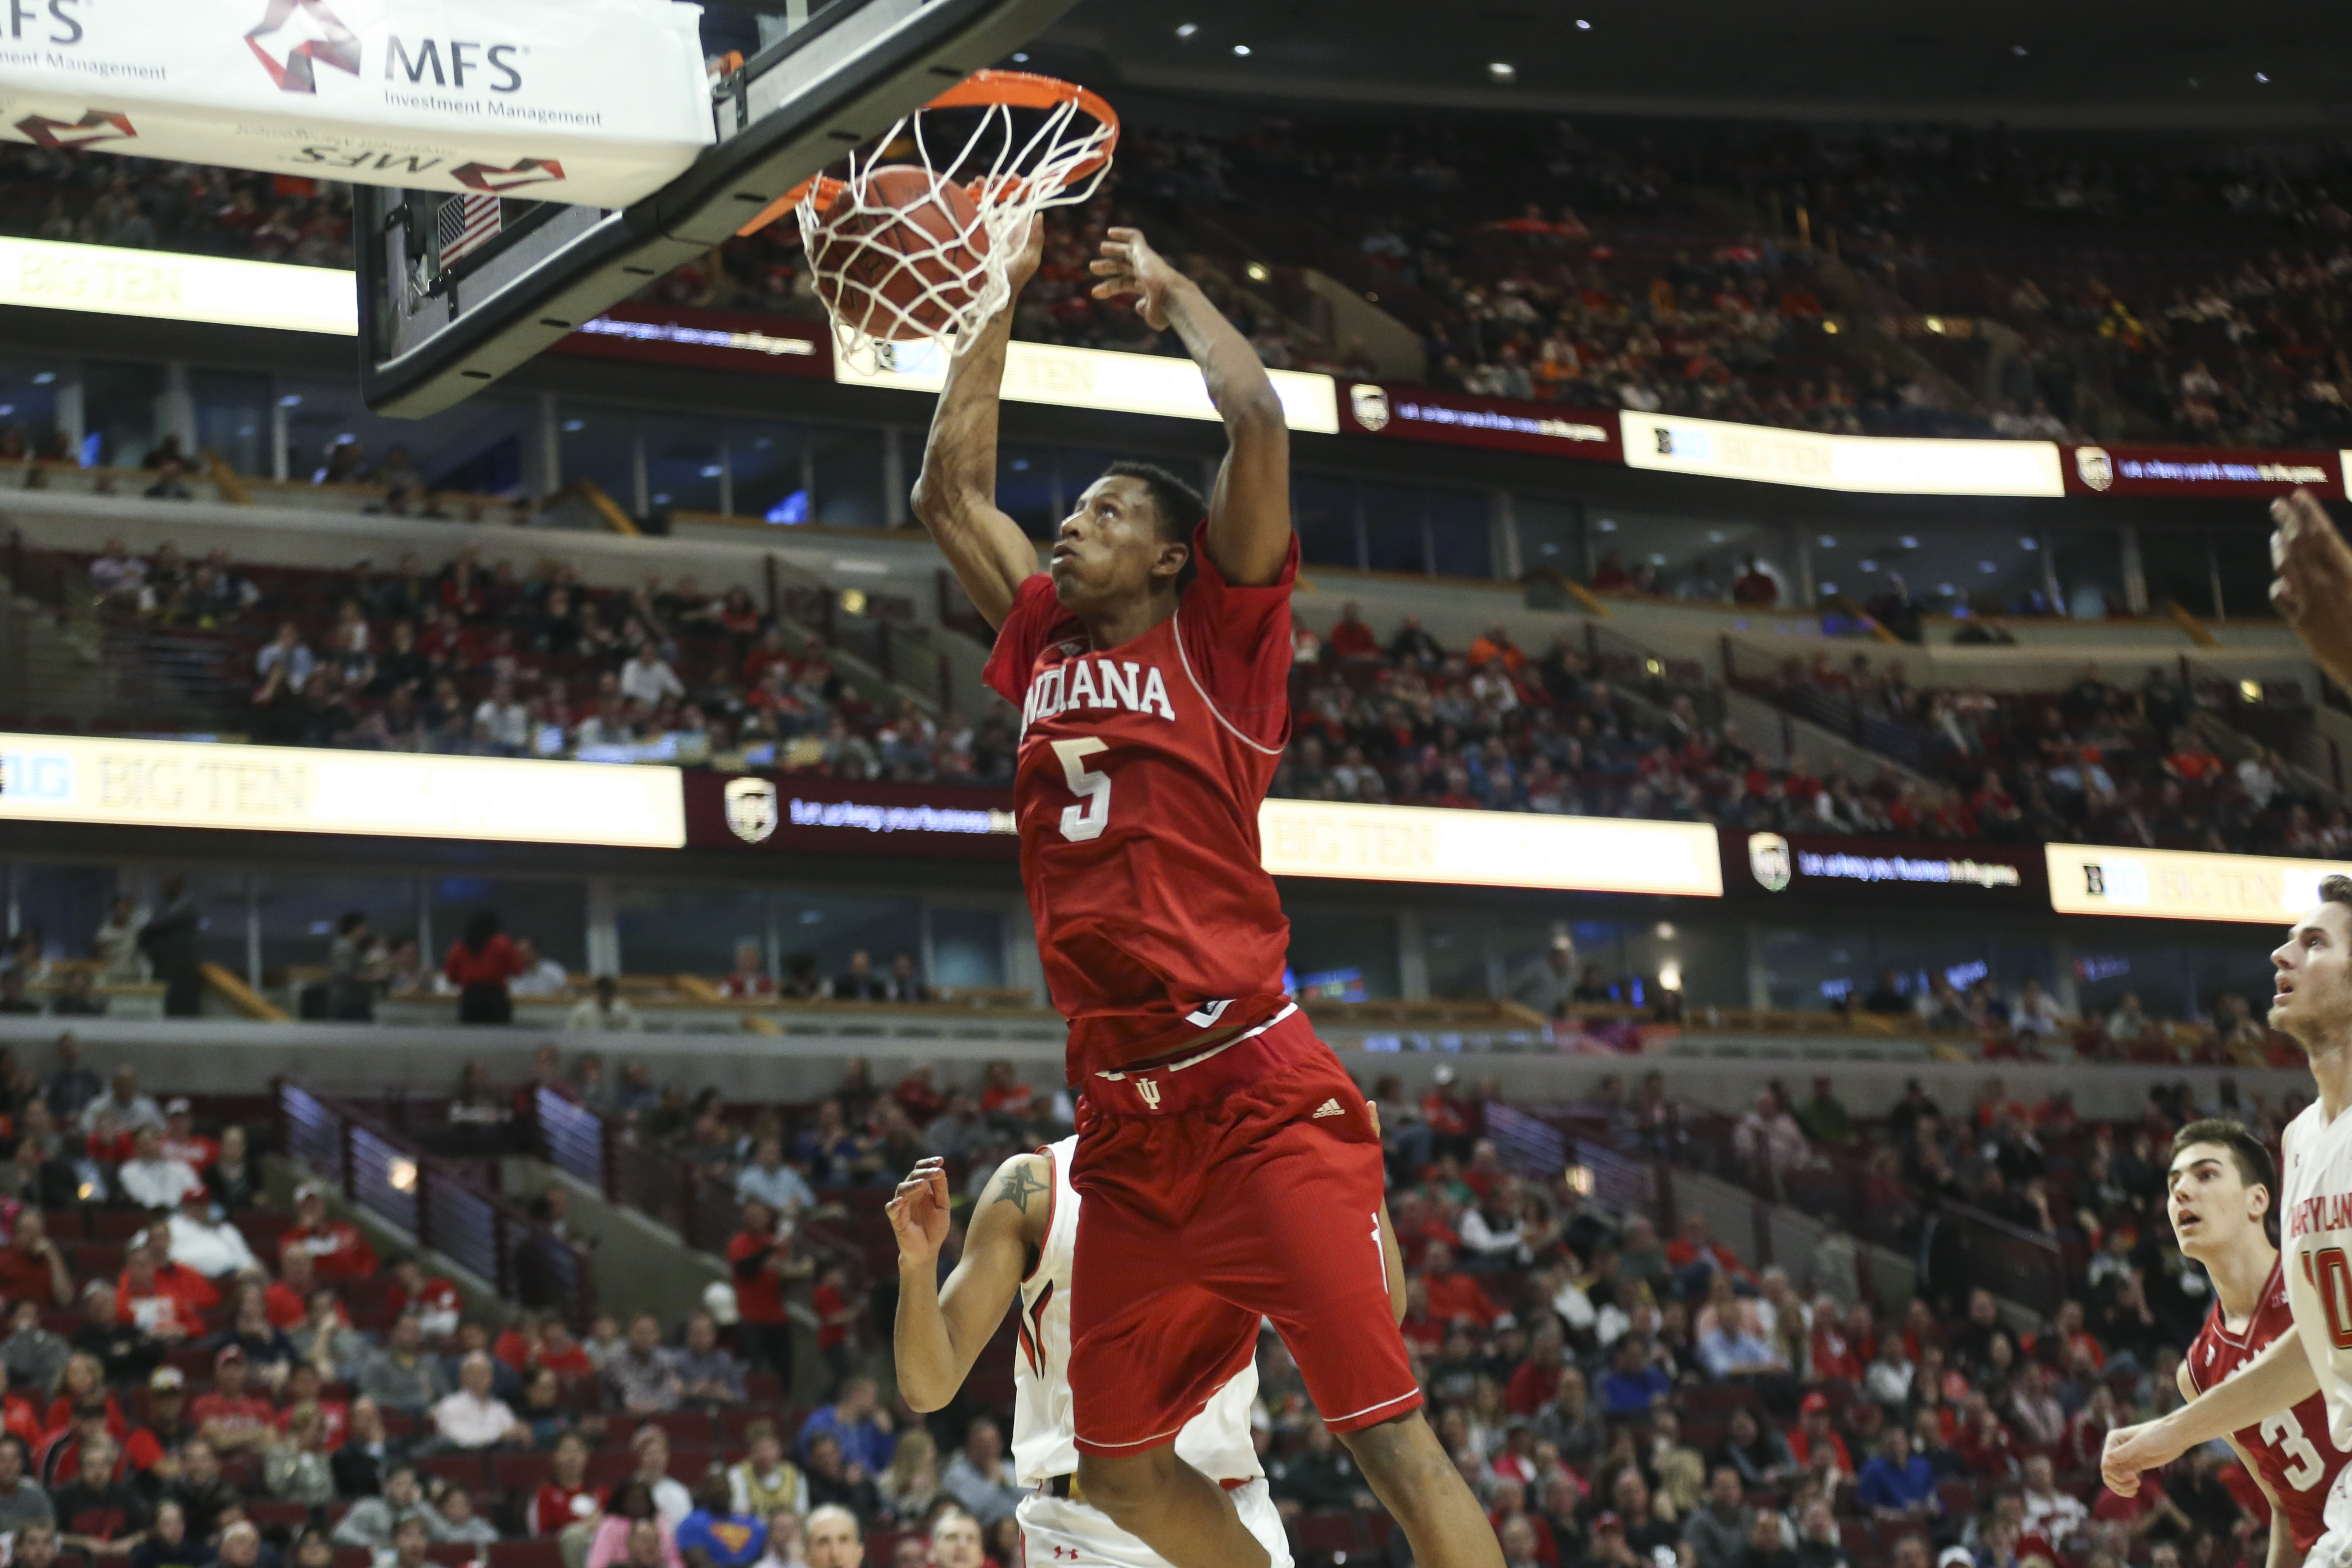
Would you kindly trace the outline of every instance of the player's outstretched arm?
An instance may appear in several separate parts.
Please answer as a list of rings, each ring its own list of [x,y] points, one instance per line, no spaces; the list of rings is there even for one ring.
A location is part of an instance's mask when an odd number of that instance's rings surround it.
[[[995,505],[1000,392],[1015,302],[1041,258],[1043,225],[1034,222],[1023,253],[1010,265],[1011,292],[1003,310],[980,328],[971,346],[952,357],[927,441],[923,467],[912,491],[911,509],[935,541],[974,606],[992,626],[1002,626],[1021,583],[1039,572],[1036,548],[1012,518]]]
[[[2105,1484],[2121,1496],[2135,1495],[2142,1472],[2159,1468],[2192,1447],[2232,1433],[2296,1404],[2319,1391],[2319,1384],[2298,1334],[2288,1333],[2273,1342],[2238,1373],[2157,1420],[2109,1432],[2100,1465]]]
[[[2304,641],[2315,661],[2337,684],[2352,688],[2352,552],[2313,492],[2300,489],[2273,503],[2272,513],[2275,526],[2271,546],[2275,579],[2270,591],[2273,604]]]
[[[1139,310],[1154,329],[1174,328],[1202,373],[1211,400],[1226,426],[1229,446],[1211,501],[1206,545],[1221,575],[1234,584],[1258,586],[1273,584],[1287,558],[1291,535],[1287,428],[1282,404],[1255,349],[1191,279],[1179,272],[1154,250],[1139,229],[1112,227],[1090,269],[1102,279],[1092,290],[1095,299],[1135,295]]]
[[[2232,1435],[2225,1438],[2247,1476],[2262,1492],[2270,1507],[2270,1530],[2265,1568],[2299,1568],[2304,1554],[2294,1547],[2293,1532],[2277,1497],[2251,1456]],[[2176,1368],[2176,1384],[2184,1401],[2196,1399],[2198,1392],[2186,1358]]]
[[[1053,1173],[1042,1156],[1027,1153],[1007,1161],[992,1180],[969,1225],[963,1253],[943,1287],[938,1281],[938,1257],[948,1237],[950,1194],[942,1161],[922,1161],[900,1184],[887,1208],[900,1250],[900,1292],[894,1326],[894,1357],[900,1391],[913,1409],[928,1414],[950,1403],[1017,1292],[1032,1233],[1042,1236],[1053,1188]]]

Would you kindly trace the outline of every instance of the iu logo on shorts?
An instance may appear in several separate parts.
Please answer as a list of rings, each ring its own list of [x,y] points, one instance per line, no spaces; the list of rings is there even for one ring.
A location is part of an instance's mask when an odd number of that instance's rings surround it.
[[[1156,1110],[1162,1096],[1160,1087],[1155,1082],[1148,1079],[1138,1079],[1136,1082],[1137,1090],[1149,1110]]]

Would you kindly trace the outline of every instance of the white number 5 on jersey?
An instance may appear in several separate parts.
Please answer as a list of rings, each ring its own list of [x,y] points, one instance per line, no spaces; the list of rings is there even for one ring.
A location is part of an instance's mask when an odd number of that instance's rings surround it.
[[[2325,1466],[2320,1455],[2305,1436],[2292,1409],[2275,1413],[2263,1422],[2258,1429],[2263,1439],[2284,1453],[2292,1463],[2283,1478],[2296,1491],[2309,1490],[2325,1474]]]
[[[1062,763],[1067,785],[1081,803],[1063,809],[1059,829],[1066,840],[1081,842],[1098,838],[1108,825],[1112,783],[1107,773],[1089,771],[1082,765],[1086,758],[1108,750],[1108,744],[1096,736],[1052,742],[1054,751]]]

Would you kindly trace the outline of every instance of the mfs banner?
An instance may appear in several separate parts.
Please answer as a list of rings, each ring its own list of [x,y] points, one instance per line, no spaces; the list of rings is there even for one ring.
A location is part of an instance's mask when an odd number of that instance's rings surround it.
[[[695,5],[658,0],[0,0],[0,139],[391,186],[504,195],[613,207],[636,201],[672,179],[715,137]]]

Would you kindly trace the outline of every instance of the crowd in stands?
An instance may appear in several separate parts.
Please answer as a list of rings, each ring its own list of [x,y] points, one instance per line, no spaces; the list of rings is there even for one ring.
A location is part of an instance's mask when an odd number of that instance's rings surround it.
[[[100,151],[12,142],[0,147],[0,233],[55,241],[196,253],[348,269],[352,267],[350,188],[337,182],[121,156]]]
[[[794,634],[741,588],[708,593],[691,578],[649,579],[635,590],[594,588],[569,563],[547,560],[522,570],[470,544],[436,567],[410,552],[386,568],[363,560],[348,572],[238,566],[222,548],[192,561],[167,544],[142,557],[110,541],[85,567],[90,591],[119,623],[209,643],[244,695],[205,725],[242,729],[261,743],[458,754],[659,762],[740,772],[753,767],[898,782],[1001,783],[1009,780],[1012,732],[997,713],[974,723],[950,712],[934,718],[910,698],[877,702],[837,671],[830,647],[815,633]]]
[[[1903,784],[1889,801],[1845,800],[1825,790],[1791,815],[1806,829],[2015,843],[2063,842],[2334,858],[2352,858],[2352,816],[2274,752],[2239,736],[2230,742],[2242,754],[2231,765],[2217,752],[2196,694],[2171,667],[2155,666],[2136,688],[2118,685],[2090,665],[2062,692],[2030,694],[1915,689],[1898,660],[1875,668],[1863,656],[1842,668],[1823,654],[1809,664],[1790,660],[1765,690],[1803,713],[1862,713],[1864,737],[1910,762],[1937,784]]]
[[[1729,721],[1709,723],[1694,691],[1660,692],[1664,704],[1612,683],[1566,633],[1539,653],[1519,647],[1500,624],[1453,651],[1410,614],[1383,639],[1351,603],[1327,629],[1298,628],[1293,678],[1294,736],[1272,786],[1277,796],[1717,823],[1749,830],[2013,843],[2082,842],[2339,858],[2352,855],[2352,822],[2273,752],[2252,744],[2237,765],[2226,767],[2199,730],[2194,695],[2163,668],[2137,689],[2119,688],[2089,670],[2066,692],[2044,699],[1911,689],[1898,662],[1875,670],[1862,655],[1842,668],[1825,653],[1749,687],[1809,714],[1808,698],[1861,704],[1880,725],[1863,733],[1892,760],[1873,777],[1858,780],[1834,763],[1818,775],[1800,761],[1768,765]],[[1927,776],[1907,776],[1891,763],[1899,758]],[[1832,721],[1844,733],[1851,711],[1841,706]]]

